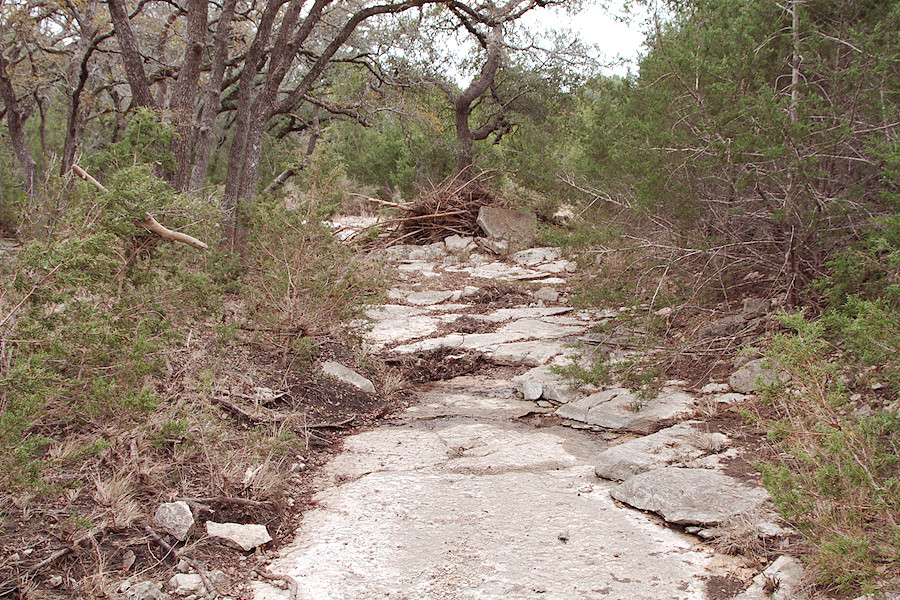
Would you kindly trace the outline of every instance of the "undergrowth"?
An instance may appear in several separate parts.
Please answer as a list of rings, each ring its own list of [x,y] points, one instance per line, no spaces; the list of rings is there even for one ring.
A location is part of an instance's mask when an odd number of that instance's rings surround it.
[[[307,370],[326,344],[352,354],[353,341],[343,328],[378,291],[383,271],[336,241],[321,221],[329,208],[312,200],[292,211],[275,201],[262,202],[248,216],[252,232],[244,255],[221,249],[215,199],[178,194],[155,174],[168,157],[164,150],[171,132],[143,110],[103,164],[87,165],[105,181],[106,194],[70,178],[50,183],[44,202],[65,209],[48,221],[47,236],[29,241],[0,261],[0,493],[3,528],[44,548],[47,535],[68,543],[89,531],[114,531],[121,548],[135,547],[143,570],[158,569],[165,562],[140,549],[147,544],[143,530],[158,503],[178,496],[247,500],[236,517],[277,526],[285,512],[289,485],[296,485],[317,434],[307,423],[308,403],[299,393],[270,407],[261,407],[296,382],[316,379]],[[116,595],[121,576],[103,572],[110,543],[64,567],[82,597]],[[160,240],[136,224],[149,212],[169,227],[196,235],[212,247],[204,251]],[[0,565],[0,595],[33,585],[27,569],[45,555],[41,552]],[[221,401],[237,398],[262,411],[260,418],[223,411]]]
[[[900,346],[900,290],[898,279],[900,255],[900,219],[893,217],[876,222],[861,242],[837,254],[830,263],[832,276],[817,283],[818,290],[827,294],[827,311],[818,318],[808,318],[803,311],[779,317],[786,331],[772,338],[768,357],[791,376],[790,384],[773,386],[764,395],[778,416],[765,422],[771,440],[784,454],[786,459],[761,465],[764,481],[781,513],[802,532],[812,549],[808,560],[819,583],[846,593],[895,593],[900,586],[900,405],[897,400]]]

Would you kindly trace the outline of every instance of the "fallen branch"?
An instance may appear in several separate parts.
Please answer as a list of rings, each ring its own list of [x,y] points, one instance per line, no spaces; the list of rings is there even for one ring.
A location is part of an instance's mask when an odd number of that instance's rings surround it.
[[[151,214],[145,214],[145,219],[135,220],[136,224],[164,239],[183,243],[199,249],[204,249],[209,248],[207,244],[187,234],[169,229],[160,223]],[[72,165],[72,171],[81,178],[90,183],[99,191],[106,193],[108,190],[99,182],[78,165]]]
[[[409,205],[407,204],[388,201],[378,198],[372,197],[365,195],[357,193],[351,193],[349,195],[364,199],[368,201],[386,206],[407,210],[409,209]]]
[[[199,575],[208,593],[204,598],[213,599],[219,596],[218,592],[209,578],[205,569],[199,564],[191,558],[180,555],[174,547],[167,542],[154,530],[149,525],[145,525],[143,529],[146,534],[158,545],[175,558],[187,562]]]
[[[258,567],[254,570],[259,576],[267,580],[274,581],[281,581],[287,584],[289,591],[289,600],[297,600],[299,597],[299,588],[295,579],[292,576],[269,573]]]
[[[275,411],[266,410],[266,414],[254,414],[248,411],[227,399],[221,396],[214,396],[210,399],[224,408],[239,418],[247,421],[253,424],[264,422],[275,423],[279,423],[290,420],[297,417],[302,416],[302,413],[291,413],[284,415],[273,412]],[[300,429],[335,429],[345,427],[357,419],[355,414],[339,422],[325,422],[309,424],[304,424],[297,427]]]
[[[261,421],[272,420],[254,415],[245,410],[234,403],[221,396],[214,396],[211,398],[215,403],[219,404],[229,412],[241,419],[248,421],[255,424]]]
[[[86,541],[92,540],[106,529],[106,522],[102,524],[86,533],[86,534],[78,538],[69,546],[56,551],[39,563],[30,568],[27,572],[26,577],[31,577],[43,569],[57,560],[69,554],[76,548]]]
[[[174,499],[177,501],[183,501],[187,503],[208,504],[228,504],[253,507],[254,508],[262,508],[266,509],[274,507],[274,502],[268,501],[259,501],[238,497],[218,496],[216,497],[194,498],[188,498],[184,497]]]

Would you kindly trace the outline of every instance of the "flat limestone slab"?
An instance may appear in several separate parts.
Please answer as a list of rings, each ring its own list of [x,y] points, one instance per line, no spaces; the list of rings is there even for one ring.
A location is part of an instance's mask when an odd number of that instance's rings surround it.
[[[659,431],[651,435],[633,439],[600,452],[595,461],[595,473],[601,478],[621,481],[643,472],[693,460],[707,453],[723,451],[727,446],[730,438],[720,433],[705,433],[696,429],[697,421],[687,421]]]
[[[402,413],[400,417],[425,422],[441,418],[472,418],[499,421],[507,421],[521,417],[534,411],[535,407],[533,403],[515,399],[511,393],[513,386],[509,380],[496,379],[485,376],[462,376],[434,384],[416,395],[417,402]]]
[[[674,467],[667,467],[644,472],[632,477],[611,491],[612,498],[636,508],[659,513],[667,522],[683,525],[713,525],[725,522],[741,514],[749,514],[758,511],[770,497],[764,488],[745,484],[734,478],[712,470]]]
[[[549,598],[555,600],[626,598],[637,600],[705,600],[705,577],[713,572],[712,554],[683,533],[658,526],[638,513],[617,507],[602,484],[597,485],[581,451],[569,452],[566,438],[528,426],[493,423],[459,424],[452,421],[427,429],[382,427],[365,434],[340,461],[328,466],[334,481],[315,496],[316,507],[307,512],[294,542],[285,548],[270,569],[293,576],[299,586],[299,598],[310,600],[434,599],[485,600]],[[288,593],[263,582],[253,582],[255,600],[286,599]],[[446,464],[441,457],[440,447],[446,448]]]
[[[515,319],[532,319],[548,317],[559,315],[571,312],[573,309],[567,306],[553,307],[524,307],[504,308],[496,310],[494,312],[482,315],[473,315],[473,317],[484,320],[496,322],[502,322]]]
[[[474,277],[483,279],[500,280],[515,280],[542,279],[550,274],[528,268],[512,265],[502,262],[495,262],[474,266],[467,266],[452,268],[449,267],[445,270],[465,272]]]
[[[587,325],[580,326],[564,325],[549,323],[539,319],[520,319],[511,322],[503,326],[497,330],[497,334],[520,334],[530,338],[543,340],[577,335],[583,332],[587,329]]]
[[[519,251],[514,253],[511,258],[513,262],[525,266],[532,266],[555,261],[559,259],[561,252],[559,248],[545,247],[533,248]]]
[[[377,321],[363,334],[364,339],[370,344],[379,349],[390,344],[411,341],[430,335],[437,331],[444,320],[437,317],[422,315],[414,315],[406,317],[402,317]]]
[[[641,433],[651,433],[661,422],[690,412],[696,402],[693,397],[675,388],[664,388],[659,396],[650,400],[644,400],[639,398],[629,390],[621,388],[613,388],[575,400],[559,408],[556,414],[560,417],[615,431],[627,431]]]
[[[392,348],[393,353],[404,354],[423,352],[444,348],[451,349],[474,350],[489,352],[503,344],[526,339],[529,335],[522,333],[485,333],[481,334],[452,334],[438,338],[430,338]]]
[[[430,306],[440,304],[455,297],[457,299],[462,296],[462,291],[446,290],[428,290],[420,291],[402,290],[396,288],[388,291],[387,295],[389,299],[400,301],[404,300],[410,304],[417,306]]]
[[[526,341],[502,344],[488,354],[492,359],[503,362],[533,366],[543,365],[552,359],[563,354],[568,350],[563,343],[555,342]]]

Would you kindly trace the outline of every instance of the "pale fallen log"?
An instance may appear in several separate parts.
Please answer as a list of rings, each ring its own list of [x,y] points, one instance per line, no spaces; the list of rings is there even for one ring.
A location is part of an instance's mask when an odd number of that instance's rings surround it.
[[[151,214],[145,214],[145,219],[135,220],[136,224],[153,233],[161,238],[186,244],[199,249],[204,249],[209,248],[207,244],[190,235],[172,230],[159,223]],[[85,171],[79,165],[72,165],[72,171],[81,178],[90,183],[99,191],[106,193],[107,189],[98,181]]]

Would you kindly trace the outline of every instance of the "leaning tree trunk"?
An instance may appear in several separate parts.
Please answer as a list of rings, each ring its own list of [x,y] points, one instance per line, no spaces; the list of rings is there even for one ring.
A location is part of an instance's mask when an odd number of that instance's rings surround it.
[[[114,26],[115,32],[121,51],[126,75],[132,94],[132,103],[135,107],[139,106],[150,107],[154,105],[147,76],[144,67],[138,44],[127,15],[125,11],[124,0],[107,0],[110,16]]]
[[[228,39],[237,0],[226,0],[219,17],[214,42],[213,58],[211,71],[200,113],[194,146],[194,159],[192,164],[188,189],[195,191],[201,189],[204,185],[212,148],[214,125],[221,106],[221,88],[228,56]]]
[[[181,190],[186,189],[190,170],[195,94],[200,75],[200,68],[204,55],[208,15],[208,0],[190,0],[188,4],[187,27],[187,40],[182,65],[177,78],[170,103],[170,109],[175,119],[178,135],[173,138],[172,149],[177,167],[174,173],[170,173],[168,178],[176,189]]]
[[[24,124],[10,76],[8,72],[6,59],[0,51],[0,94],[5,106],[10,143],[17,160],[23,172],[24,178],[24,187],[28,197],[32,199],[36,197],[38,184],[40,177],[39,169],[28,148],[24,133]]]
[[[277,13],[286,0],[268,0],[254,39],[250,46],[238,84],[237,95],[237,106],[228,161],[223,202],[223,230],[230,245],[234,247],[238,241],[238,201],[244,164],[246,160],[246,146],[251,117],[254,81],[260,68],[264,53],[268,43]]]
[[[502,25],[495,25],[491,31],[487,47],[487,56],[478,78],[471,83],[465,90],[453,99],[455,115],[457,166],[457,179],[466,180],[473,178],[474,140],[480,137],[473,132],[470,125],[470,117],[473,103],[488,91],[493,82],[501,62],[502,48]],[[484,138],[489,134],[485,133]]]

